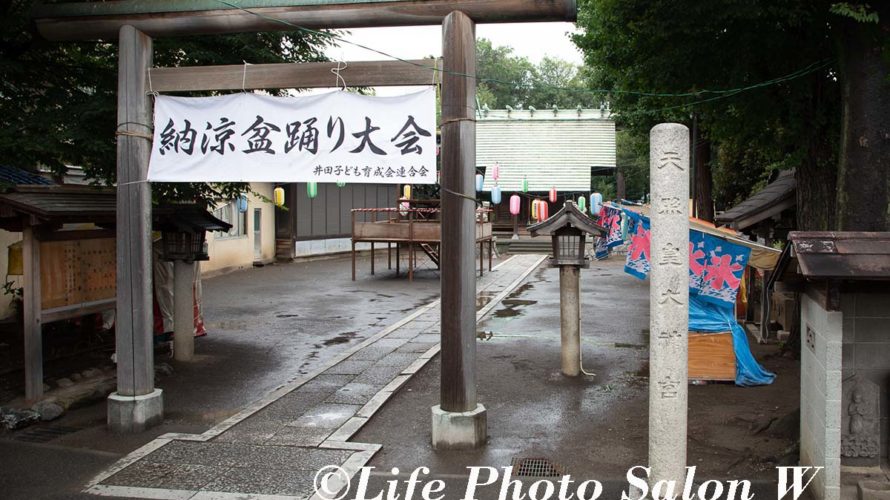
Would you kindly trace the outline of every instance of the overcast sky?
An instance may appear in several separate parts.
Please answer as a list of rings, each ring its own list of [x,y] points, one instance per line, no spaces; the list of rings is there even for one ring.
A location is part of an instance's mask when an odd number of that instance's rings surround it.
[[[567,36],[576,30],[573,23],[551,23],[482,24],[477,25],[476,34],[477,38],[487,38],[496,46],[511,46],[514,50],[514,54],[527,57],[534,63],[538,63],[545,56],[557,57],[581,65],[583,57]],[[419,59],[431,56],[441,57],[441,26],[423,26],[421,27],[399,27],[352,29],[344,38],[349,41],[375,49],[390,55],[405,59]],[[346,43],[341,43],[340,47],[328,49],[325,54],[332,60],[355,61],[382,60],[389,59],[380,54]],[[394,88],[388,89],[378,88],[377,95],[390,95],[404,93],[412,88]]]

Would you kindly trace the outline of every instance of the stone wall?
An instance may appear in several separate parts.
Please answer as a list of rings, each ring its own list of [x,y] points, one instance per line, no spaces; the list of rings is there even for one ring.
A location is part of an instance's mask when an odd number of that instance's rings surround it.
[[[826,468],[815,479],[809,489],[817,500],[837,500],[840,496],[841,395],[842,379],[843,312],[838,311],[827,311],[806,294],[801,294],[801,427],[800,459],[801,465],[822,466]]]
[[[875,293],[862,293],[858,294],[846,293],[841,296],[841,307],[843,315],[843,379],[848,380],[855,374],[876,384],[879,388],[880,402],[880,431],[881,455],[886,458],[890,447],[890,424],[887,419],[890,414],[890,403],[887,398],[890,391],[890,293],[881,294]]]

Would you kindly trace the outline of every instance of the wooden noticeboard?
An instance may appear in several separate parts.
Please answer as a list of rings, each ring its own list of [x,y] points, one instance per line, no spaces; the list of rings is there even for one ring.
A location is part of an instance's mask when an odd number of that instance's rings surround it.
[[[40,271],[42,310],[48,310],[115,299],[116,291],[116,247],[114,238],[97,238],[60,241],[40,241]]]

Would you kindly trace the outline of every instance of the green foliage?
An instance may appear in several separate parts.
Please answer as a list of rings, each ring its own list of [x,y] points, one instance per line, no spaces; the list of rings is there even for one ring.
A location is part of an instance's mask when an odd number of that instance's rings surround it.
[[[836,158],[840,98],[836,67],[828,62],[836,50],[831,34],[829,3],[825,0],[711,0],[580,0],[578,25],[583,31],[573,39],[584,53],[589,72],[589,88],[614,89],[609,98],[617,121],[635,141],[648,142],[648,129],[660,122],[679,122],[691,127],[692,111],[698,113],[700,131],[718,150],[717,158],[712,160],[715,183],[715,200],[720,208],[748,195],[767,175],[769,169],[797,167],[802,159],[816,152],[829,162]],[[622,158],[618,165],[633,164],[644,170],[649,157],[642,147],[636,147],[637,160]],[[632,190],[628,171],[628,196],[637,196]],[[779,78],[772,85],[757,84]],[[810,63],[817,64],[801,72]]]
[[[116,40],[92,42],[60,43],[43,40],[32,31],[29,15],[32,2],[27,0],[0,3],[0,98],[0,162],[31,170],[42,164],[57,174],[63,174],[67,165],[81,166],[89,179],[99,185],[112,185],[116,177],[116,139],[117,49]],[[159,39],[154,42],[154,66],[179,66],[257,63],[298,62],[324,60],[323,50],[332,42],[330,36],[296,32],[256,33]],[[153,194],[156,200],[188,200],[207,204],[215,198],[227,199],[249,190],[248,184],[153,184]]]
[[[850,18],[861,23],[879,23],[879,14],[875,11],[871,11],[869,4],[851,4],[848,2],[841,2],[830,5],[830,9],[831,13]]]
[[[649,146],[648,141],[625,130],[619,130],[616,134],[616,158],[619,171],[625,176],[625,197],[630,200],[643,200],[649,192]]]
[[[532,81],[534,66],[527,58],[513,55],[513,49],[509,47],[496,47],[492,45],[491,41],[484,38],[479,38],[476,43],[476,73],[478,80],[478,94],[481,105],[487,105],[491,108],[503,108],[508,105],[513,106],[520,106],[526,104],[532,88]]]
[[[492,109],[503,108],[507,106],[527,108],[533,106],[539,109],[548,109],[555,105],[560,108],[591,107],[599,105],[599,98],[588,91],[586,81],[586,73],[572,63],[554,57],[546,57],[536,66],[528,58],[514,55],[512,47],[500,46],[495,48],[490,40],[481,37],[477,42],[477,97],[481,105],[486,105]]]

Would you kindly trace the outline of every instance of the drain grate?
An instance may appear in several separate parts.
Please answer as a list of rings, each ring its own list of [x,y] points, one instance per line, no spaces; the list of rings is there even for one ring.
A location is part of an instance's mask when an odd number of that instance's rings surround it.
[[[565,474],[564,469],[561,465],[556,464],[547,458],[524,458],[516,457],[512,459],[511,464],[513,468],[513,475],[520,477],[559,477]]]
[[[76,427],[54,426],[52,427],[36,427],[18,432],[14,437],[14,440],[35,443],[47,443],[59,437],[82,430]]]

